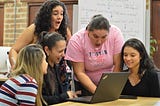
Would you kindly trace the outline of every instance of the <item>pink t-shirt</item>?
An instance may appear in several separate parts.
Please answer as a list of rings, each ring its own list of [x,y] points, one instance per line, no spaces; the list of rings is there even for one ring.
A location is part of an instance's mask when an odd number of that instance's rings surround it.
[[[112,72],[114,66],[113,63],[113,55],[120,53],[124,42],[124,40],[121,32],[120,29],[113,25],[112,25],[109,30],[109,34],[107,37],[107,39],[101,47],[95,48],[92,45],[90,40],[88,36],[88,31],[84,29],[81,30],[73,35],[70,40],[67,46],[67,49],[65,58],[66,60],[70,60],[76,62],[84,62],[85,67],[85,71],[86,73],[95,84],[97,85],[99,81],[102,74],[103,73],[108,72]]]

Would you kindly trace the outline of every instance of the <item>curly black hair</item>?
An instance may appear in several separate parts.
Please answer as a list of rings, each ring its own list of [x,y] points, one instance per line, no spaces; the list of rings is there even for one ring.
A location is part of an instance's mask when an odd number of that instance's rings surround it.
[[[34,21],[36,28],[35,26],[35,30],[34,34],[38,36],[38,38],[40,37],[40,33],[44,31],[48,31],[47,32],[49,31],[51,27],[51,23],[52,9],[56,7],[57,6],[62,6],[63,10],[64,10],[63,15],[63,19],[60,26],[58,30],[59,33],[63,35],[62,36],[66,39],[67,30],[68,20],[68,16],[66,7],[64,3],[59,1],[60,0],[48,0],[44,2],[41,7],[37,14],[37,16],[36,16]]]

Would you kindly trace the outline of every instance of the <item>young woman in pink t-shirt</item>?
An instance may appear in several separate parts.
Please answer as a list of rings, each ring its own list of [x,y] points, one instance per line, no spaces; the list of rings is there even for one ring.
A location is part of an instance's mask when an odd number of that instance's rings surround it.
[[[113,25],[110,25],[107,19],[101,15],[97,15],[90,21],[86,29],[83,29],[74,34],[71,38],[68,44],[65,57],[66,59],[71,61],[72,63],[74,72],[77,79],[76,84],[76,90],[82,90],[82,95],[89,95],[84,92],[88,91],[92,94],[94,93],[97,85],[99,81],[102,74],[102,73],[109,72],[115,72],[120,71],[120,55],[121,49],[123,45],[124,40],[121,32],[120,29]]]

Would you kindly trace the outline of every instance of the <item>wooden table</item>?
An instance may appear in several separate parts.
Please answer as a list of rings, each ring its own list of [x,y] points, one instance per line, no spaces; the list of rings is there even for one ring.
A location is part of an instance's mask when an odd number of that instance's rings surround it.
[[[7,78],[0,78],[1,83],[2,82],[4,82],[9,79]]]
[[[0,74],[0,87],[7,79],[8,81],[8,77],[2,74]]]
[[[5,75],[1,74],[0,75],[0,81],[4,82],[5,81],[9,78]]]
[[[105,102],[93,104],[78,103],[76,102],[66,102],[54,105],[50,105],[53,106],[160,106],[160,98],[155,98],[143,97],[139,97],[136,99],[120,99],[113,101],[109,102]]]

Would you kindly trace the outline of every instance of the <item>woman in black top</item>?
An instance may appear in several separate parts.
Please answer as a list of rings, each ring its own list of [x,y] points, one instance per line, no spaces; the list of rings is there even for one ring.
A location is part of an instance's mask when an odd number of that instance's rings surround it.
[[[158,76],[157,72],[158,70],[151,59],[147,53],[145,48],[143,44],[140,40],[133,38],[128,40],[127,40],[122,48],[121,57],[122,61],[121,66],[122,69],[126,68],[128,68],[123,71],[129,71],[130,73],[128,80],[122,92],[123,95],[134,95],[138,96],[155,97],[160,97],[160,89],[159,85]]]
[[[66,42],[64,38],[61,34],[55,32],[51,33],[46,33],[46,32],[41,34],[41,38],[39,42],[42,46],[45,52],[47,61],[48,62],[48,66],[47,73],[44,77],[43,91],[42,93],[43,97],[48,104],[49,105],[55,104],[58,103],[63,102],[67,99],[65,98],[72,98],[77,97],[76,93],[67,89],[69,88],[69,84],[66,71],[66,67],[59,66],[60,61],[62,62],[66,62],[60,60],[64,57],[64,53],[66,46]]]

